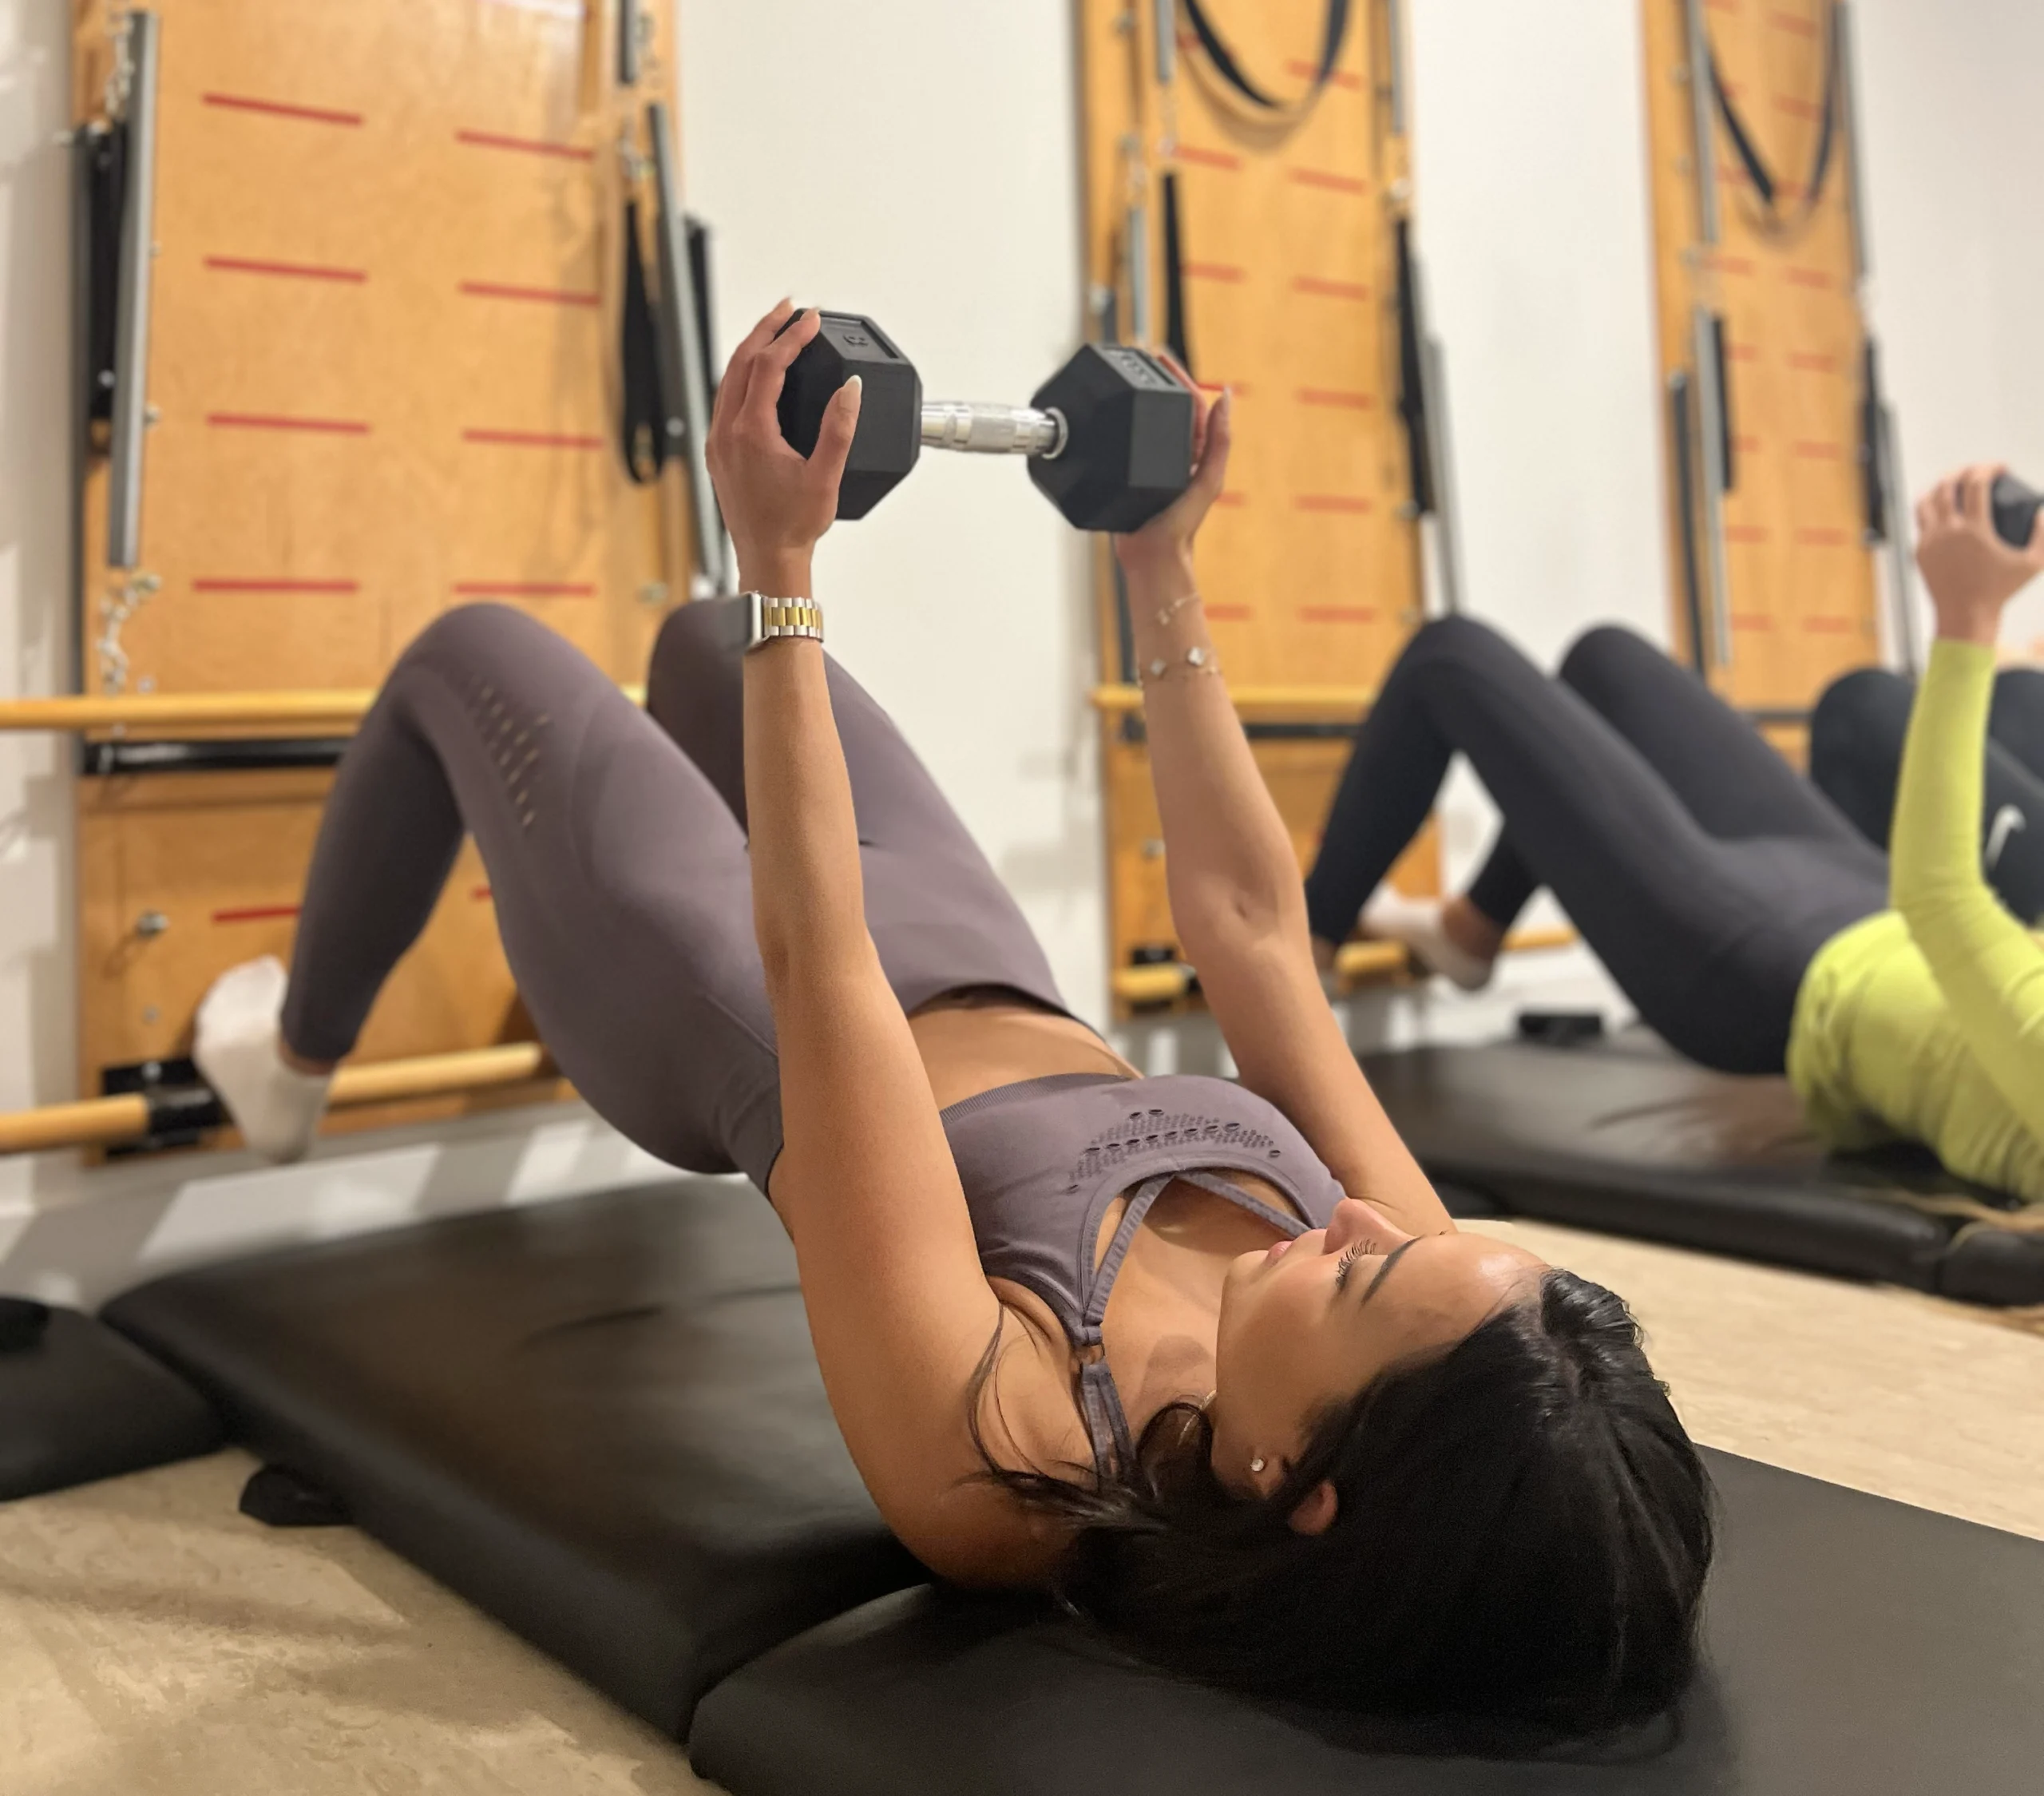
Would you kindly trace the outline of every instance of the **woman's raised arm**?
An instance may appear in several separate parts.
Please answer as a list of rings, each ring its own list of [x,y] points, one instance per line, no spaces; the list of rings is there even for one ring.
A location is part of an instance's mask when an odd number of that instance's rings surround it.
[[[1127,580],[1151,769],[1166,844],[1167,884],[1175,926],[1246,1087],[1276,1104],[1298,1128],[1351,1195],[1368,1199],[1415,1232],[1450,1232],[1455,1225],[1371,1090],[1326,1001],[1313,958],[1301,874],[1292,842],[1258,769],[1214,657],[1193,571],[1193,539],[1224,486],[1231,437],[1232,398],[1227,394],[1200,412],[1194,478],[1189,491],[1156,521],[1115,544]]]
[[[937,1569],[961,1577],[992,1578],[1032,1546],[1034,1534],[1008,1499],[972,1479],[981,1469],[966,1428],[975,1373],[1002,1314],[980,1267],[969,1213],[920,1054],[866,927],[852,785],[834,720],[820,643],[790,637],[753,649],[745,664],[745,773],[756,930],[778,1038],[784,1140],[769,1193],[794,1239],[811,1331],[834,1414],[874,1501],[908,1546]],[[857,423],[860,391],[852,383],[832,402],[813,457],[805,459],[782,439],[775,410],[786,368],[818,327],[785,303],[763,319],[735,354],[719,392],[707,453],[746,589],[772,599],[811,599],[811,551],[834,517],[839,480]]]

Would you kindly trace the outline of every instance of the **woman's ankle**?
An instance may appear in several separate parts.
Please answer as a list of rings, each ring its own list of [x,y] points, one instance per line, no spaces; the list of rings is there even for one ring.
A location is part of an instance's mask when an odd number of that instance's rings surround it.
[[[306,1076],[318,1078],[331,1076],[339,1062],[315,1061],[295,1053],[279,1033],[276,1043],[277,1053],[283,1065],[291,1070]]]

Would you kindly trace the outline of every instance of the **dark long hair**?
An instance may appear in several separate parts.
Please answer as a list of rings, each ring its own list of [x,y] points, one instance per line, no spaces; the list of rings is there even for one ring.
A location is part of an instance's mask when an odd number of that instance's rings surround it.
[[[1531,1742],[1579,1739],[1657,1716],[1679,1694],[1692,1672],[1697,1608],[1714,1542],[1711,1493],[1705,1469],[1645,1357],[1637,1324],[1619,1298],[1559,1269],[1544,1275],[1536,1298],[1501,1310],[1451,1350],[1396,1367],[1314,1420],[1307,1445],[1283,1484],[1266,1498],[1240,1498],[1213,1474],[1210,1424],[1196,1405],[1170,1405],[1146,1426],[1131,1465],[1072,1478],[996,1465],[979,1429],[980,1398],[999,1342],[991,1344],[973,1401],[974,1435],[991,1481],[1074,1528],[1054,1582],[1060,1601],[1154,1664],[1250,1695]],[[1323,1480],[1338,1493],[1335,1521],[1319,1536],[1295,1532],[1288,1518]]]

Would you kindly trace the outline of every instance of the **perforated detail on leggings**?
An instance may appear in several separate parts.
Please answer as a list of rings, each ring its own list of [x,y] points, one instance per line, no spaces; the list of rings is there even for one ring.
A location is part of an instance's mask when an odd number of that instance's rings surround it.
[[[471,675],[465,704],[486,751],[496,767],[522,831],[530,831],[538,818],[536,785],[551,716],[545,712],[527,716],[481,675]]]

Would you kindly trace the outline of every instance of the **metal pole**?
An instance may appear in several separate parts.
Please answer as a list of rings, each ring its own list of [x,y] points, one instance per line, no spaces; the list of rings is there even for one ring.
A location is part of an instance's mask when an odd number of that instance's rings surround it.
[[[1872,264],[1868,224],[1856,69],[1856,48],[1850,7],[1841,0],[1834,7],[1835,55],[1837,58],[1842,93],[1840,101],[1847,143],[1847,187],[1856,279],[1863,283],[1872,272]]]
[[[1903,478],[1898,430],[1892,408],[1883,403],[1879,410],[1880,474],[1888,491],[1887,543],[1890,573],[1890,599],[1895,648],[1904,672],[1914,676],[1920,668],[1920,650],[1917,638],[1913,553],[1911,536],[1911,515]]]
[[[1685,0],[1690,91],[1693,113],[1694,176],[1698,195],[1701,243],[1706,248],[1717,246],[1721,234],[1716,176],[1711,55],[1705,15],[1705,0]]]
[[[1701,550],[1709,601],[1715,664],[1729,669],[1733,657],[1723,529],[1725,458],[1723,396],[1720,390],[1713,315],[1700,305],[1693,310],[1694,391],[1700,442],[1699,475],[1703,511]]]
[[[1406,51],[1402,0],[1384,0],[1387,26],[1388,85],[1393,135],[1404,137],[1408,131]]]
[[[139,563],[145,430],[148,423],[148,362],[153,230],[153,195],[159,21],[153,12],[137,11],[129,14],[127,50],[131,72],[125,121],[126,138],[120,279],[117,299],[116,379],[109,443],[108,562],[112,568],[133,568]]]
[[[1153,20],[1156,77],[1161,88],[1170,89],[1175,77],[1176,18],[1176,0],[1153,0]]]
[[[1139,203],[1129,206],[1125,226],[1125,251],[1128,263],[1131,320],[1131,340],[1141,346],[1153,342],[1150,260],[1147,208]]]
[[[1448,409],[1444,351],[1439,339],[1429,335],[1423,340],[1420,363],[1435,517],[1435,544],[1444,611],[1449,615],[1459,615],[1463,609],[1458,508],[1455,494],[1452,436]]]
[[[728,544],[704,455],[710,408],[702,360],[703,338],[689,260],[687,224],[682,212],[673,136],[666,102],[656,101],[647,109],[653,151],[662,302],[659,314],[664,366],[663,392],[670,410],[665,425],[670,450],[685,458],[699,568],[711,593],[729,593],[734,584]]]

